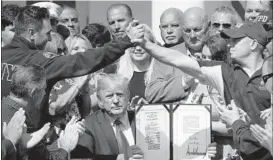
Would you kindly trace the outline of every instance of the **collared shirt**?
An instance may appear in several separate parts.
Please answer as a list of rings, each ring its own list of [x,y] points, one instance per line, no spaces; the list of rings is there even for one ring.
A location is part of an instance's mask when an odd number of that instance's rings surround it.
[[[235,63],[230,65],[226,63],[220,62],[211,61],[209,62],[198,62],[201,67],[202,72],[206,79],[207,83],[217,89],[220,94],[224,97],[226,104],[230,104],[230,102],[233,98],[237,106],[245,111],[251,119],[251,123],[259,124],[263,125],[266,123],[260,119],[260,112],[270,107],[270,95],[263,85],[261,85],[262,77],[261,79],[262,72],[261,68],[258,70],[250,77],[248,75],[241,66]]]
[[[135,142],[132,130],[130,124],[128,116],[128,115],[127,111],[122,117],[119,117],[119,121],[120,120],[122,124],[120,124],[120,128],[123,133],[125,136],[130,146],[134,145],[135,143]],[[108,116],[108,118],[110,122],[114,132],[116,135],[116,125],[114,123],[116,119],[112,117],[107,114]]]
[[[208,89],[207,85],[204,85],[200,83],[197,79],[195,79],[193,84],[190,86],[191,90],[190,88],[190,93],[186,101],[184,102],[187,103],[192,103],[196,101],[196,97],[198,97],[202,94],[204,94],[203,97],[203,101],[202,99],[201,104],[212,104],[212,105],[214,104],[212,100],[209,96]],[[196,60],[199,60],[194,56],[193,56],[189,50],[190,49],[186,46],[187,53],[185,54],[192,58]],[[182,85],[185,86],[185,83],[183,77],[182,80]],[[202,53],[200,53],[201,55],[202,57]]]

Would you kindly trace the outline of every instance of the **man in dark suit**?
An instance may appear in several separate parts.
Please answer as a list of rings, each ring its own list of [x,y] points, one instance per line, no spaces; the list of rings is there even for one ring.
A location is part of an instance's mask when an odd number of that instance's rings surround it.
[[[72,157],[83,158],[93,158],[96,160],[124,160],[143,159],[143,153],[140,148],[136,146],[132,147],[135,143],[135,132],[134,113],[127,111],[129,103],[129,93],[128,86],[129,82],[128,79],[116,74],[101,74],[99,79],[97,83],[97,91],[98,103],[101,109],[93,114],[88,116],[85,120],[86,130],[84,134],[79,138],[78,145],[72,153]]]

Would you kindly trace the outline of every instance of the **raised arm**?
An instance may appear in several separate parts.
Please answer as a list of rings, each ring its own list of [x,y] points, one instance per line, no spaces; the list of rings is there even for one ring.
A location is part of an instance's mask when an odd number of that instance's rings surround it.
[[[205,82],[205,78],[201,71],[201,69],[197,61],[191,58],[185,54],[182,54],[178,51],[171,49],[159,46],[159,45],[152,43],[144,39],[135,39],[131,41],[137,43],[140,45],[150,54],[155,58],[160,61],[167,64],[178,68],[184,72],[199,80],[201,82]]]

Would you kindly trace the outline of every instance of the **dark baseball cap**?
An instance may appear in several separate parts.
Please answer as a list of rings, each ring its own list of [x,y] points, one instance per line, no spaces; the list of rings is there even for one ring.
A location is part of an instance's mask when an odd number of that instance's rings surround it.
[[[268,32],[266,31],[261,23],[251,22],[245,22],[247,23],[242,23],[237,25],[235,28],[231,29],[225,30],[222,32],[221,33],[221,37],[226,38],[231,38],[236,39],[241,38],[248,37],[252,39],[256,39],[258,42],[259,43],[264,46],[267,44],[269,36],[268,37]]]
[[[265,11],[260,14],[255,20],[254,22],[261,23],[266,31],[268,32],[268,38],[272,38],[273,36],[272,31],[273,33],[273,23],[272,14],[272,10],[268,11]]]

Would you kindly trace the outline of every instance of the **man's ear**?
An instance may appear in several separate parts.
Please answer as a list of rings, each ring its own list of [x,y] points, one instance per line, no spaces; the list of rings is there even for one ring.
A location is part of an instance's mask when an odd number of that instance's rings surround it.
[[[27,32],[28,36],[31,41],[34,41],[35,37],[34,34],[35,36],[35,30],[33,28],[29,28]]]
[[[101,109],[105,108],[103,106],[102,100],[101,102],[101,99],[97,93],[97,100],[99,108]]]
[[[250,45],[250,49],[252,50],[255,50],[258,46],[258,41],[254,39],[254,41],[253,39]]]

